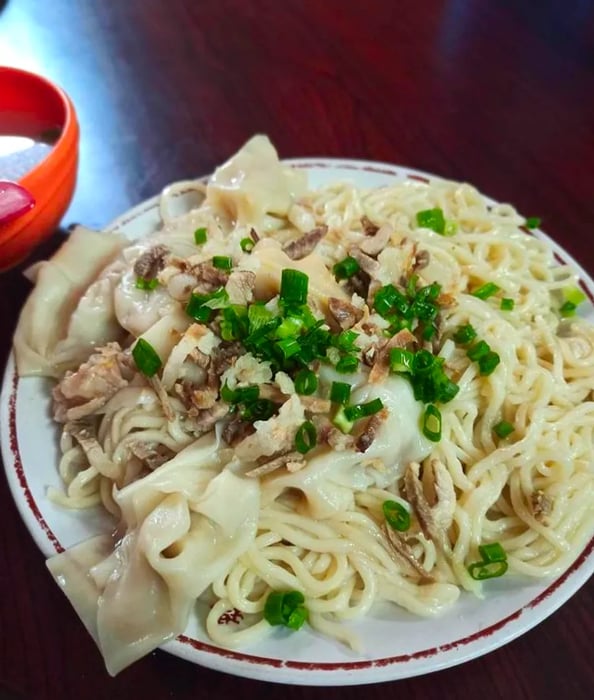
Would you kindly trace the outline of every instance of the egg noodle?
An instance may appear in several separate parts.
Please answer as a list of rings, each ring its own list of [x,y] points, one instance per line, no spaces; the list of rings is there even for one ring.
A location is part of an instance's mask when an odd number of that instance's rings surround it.
[[[257,136],[215,174],[207,186],[189,183],[205,200],[186,214],[174,215],[180,188],[165,192],[160,206],[164,226],[152,236],[129,243],[118,236],[76,230],[64,248],[35,271],[37,285],[22,313],[15,341],[19,373],[54,376],[54,414],[63,427],[59,470],[65,492],[50,489],[50,499],[67,508],[103,507],[114,516],[115,535],[100,535],[48,560],[48,566],[101,648],[111,674],[184,630],[198,597],[207,602],[206,632],[216,644],[245,648],[276,631],[264,611],[271,592],[300,591],[309,626],[356,649],[359,639],[347,623],[364,617],[378,601],[391,601],[416,615],[433,616],[453,607],[462,590],[488,596],[489,564],[484,576],[471,575],[495,544],[498,554],[490,565],[510,576],[553,577],[568,568],[594,532],[594,326],[572,310],[579,295],[575,271],[556,263],[550,246],[524,229],[525,219],[509,205],[490,205],[474,187],[444,180],[408,181],[372,190],[341,183],[307,191],[304,172],[283,167],[267,139]],[[224,286],[232,310],[260,300],[273,319],[283,311],[281,276],[288,268],[308,275],[308,307],[328,339],[352,329],[358,365],[350,374],[337,371],[337,350],[306,364],[317,380],[313,394],[300,393],[295,371],[226,332],[215,290]],[[407,372],[380,368],[378,358],[395,331],[374,305],[374,294],[390,285],[403,293],[408,284],[409,296],[433,285],[437,315],[432,335],[404,326],[402,350],[428,352],[458,389],[446,400],[421,401]],[[382,412],[343,428],[329,394],[334,383],[351,384],[351,405],[381,404]],[[274,413],[254,419],[238,393],[255,386]],[[161,361],[152,377],[132,352],[141,338]],[[211,304],[212,318],[199,321],[188,313],[191,294]],[[482,341],[500,362],[486,370],[471,352]],[[335,264],[355,259],[359,278],[335,280]],[[58,318],[41,321],[41,298],[52,288]],[[307,422],[316,433],[312,450],[297,449],[299,429]],[[399,531],[386,522],[386,502],[411,522]],[[439,415],[439,437],[426,430],[429,402]],[[440,210],[447,228],[441,232],[421,214]],[[341,325],[336,307],[351,315],[354,323]],[[209,266],[216,255],[231,261],[231,267]],[[310,247],[300,253],[290,246],[296,241]]]

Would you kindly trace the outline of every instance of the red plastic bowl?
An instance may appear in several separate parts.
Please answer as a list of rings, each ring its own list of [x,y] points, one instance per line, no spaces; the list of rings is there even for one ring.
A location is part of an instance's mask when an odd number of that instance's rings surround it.
[[[9,222],[0,225],[0,271],[9,268],[22,260],[41,242],[54,232],[71,201],[75,186],[78,160],[79,128],[73,104],[64,91],[43,77],[16,68],[0,67],[0,112],[15,118],[15,129],[19,120],[37,122],[61,127],[61,134],[46,157],[18,181],[21,185],[31,192],[36,201],[35,206],[27,213]]]

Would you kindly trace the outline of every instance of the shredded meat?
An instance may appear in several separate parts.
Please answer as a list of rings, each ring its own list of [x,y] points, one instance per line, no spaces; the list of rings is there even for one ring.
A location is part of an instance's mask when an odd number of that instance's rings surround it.
[[[432,460],[430,465],[434,494],[436,501],[435,506],[431,506],[424,492],[423,485],[419,477],[420,465],[414,461],[408,464],[404,477],[404,482],[407,498],[413,507],[424,535],[431,540],[445,551],[449,549],[447,531],[453,519],[456,499],[452,480],[444,465],[438,460]]]
[[[407,329],[402,329],[391,338],[384,341],[380,341],[376,346],[376,352],[372,355],[373,359],[373,364],[369,376],[369,383],[379,383],[385,380],[388,375],[390,367],[390,351],[395,348],[405,348],[416,343],[416,337]],[[365,359],[367,360],[369,353],[369,349],[365,354]]]
[[[253,291],[256,280],[256,275],[254,272],[245,270],[234,270],[230,275],[225,287],[229,297],[230,304],[246,305],[253,300]]]
[[[241,419],[240,417],[236,416],[226,424],[223,430],[222,435],[223,440],[231,447],[234,447],[255,431],[253,423]]]
[[[295,452],[291,452],[275,457],[270,460],[261,462],[258,466],[246,472],[246,476],[256,478],[273,472],[282,467],[286,467],[290,471],[297,471],[305,466],[305,461],[302,454]]]
[[[228,413],[229,407],[225,402],[219,401],[215,405],[208,409],[198,411],[196,415],[192,415],[188,414],[185,419],[185,427],[198,437],[210,431],[218,421],[225,417]]]
[[[123,352],[118,343],[110,343],[94,352],[75,372],[68,371],[59,383],[53,390],[53,399],[54,419],[59,422],[75,421],[91,414],[107,403],[110,398],[127,385],[134,373],[131,368],[129,355]]]
[[[363,311],[352,304],[343,300],[331,296],[328,300],[328,306],[330,313],[338,325],[343,331],[351,328],[359,321],[363,318]]]
[[[429,264],[430,260],[430,255],[429,251],[425,250],[420,251],[416,252],[413,263],[412,268],[413,272],[417,272],[425,268]]]
[[[130,452],[140,460],[146,467],[152,471],[171,459],[176,453],[164,444],[152,442],[148,443],[140,441],[130,443]]]
[[[74,437],[82,449],[86,456],[90,466],[96,468],[99,473],[111,479],[115,479],[118,473],[118,468],[107,456],[97,439],[96,431],[93,425],[85,421],[73,421],[65,424],[64,430]]]
[[[260,240],[260,238],[258,234],[254,228],[252,227],[249,234],[252,240],[256,243]]]
[[[226,370],[231,367],[239,356],[246,353],[239,342],[232,342],[230,343],[222,343],[212,351],[209,369],[210,381],[214,376],[218,387],[218,378]]]
[[[371,279],[369,275],[364,270],[360,270],[348,280],[348,286],[351,291],[364,299],[368,299]]]
[[[381,251],[385,248],[389,241],[392,233],[392,228],[386,224],[381,227],[372,235],[365,238],[360,245],[360,250],[364,253],[374,258],[378,256]]]
[[[361,225],[365,236],[374,236],[377,232],[379,230],[379,226],[375,225],[366,215],[361,218]]]
[[[349,251],[349,255],[356,260],[362,270],[368,274],[372,279],[376,276],[380,269],[380,263],[376,260],[365,253],[359,247],[352,247]]]
[[[147,379],[153,388],[158,398],[165,416],[168,421],[173,421],[175,418],[175,412],[172,406],[169,395],[167,393],[159,376],[155,375]]]
[[[355,447],[358,452],[365,453],[375,440],[378,430],[383,422],[387,419],[388,413],[388,409],[384,408],[383,409],[369,418],[362,433],[357,439],[355,443]]]
[[[403,534],[394,530],[388,525],[384,523],[383,530],[387,539],[396,554],[407,563],[408,563],[415,573],[422,577],[423,581],[428,583],[434,581],[434,577],[422,566],[415,556],[413,551]]]
[[[541,490],[536,490],[531,495],[531,506],[534,517],[537,521],[542,522],[551,514],[553,503],[551,499]]]
[[[306,411],[316,414],[322,414],[329,413],[332,405],[330,400],[312,396],[304,396],[300,396],[301,403]]]
[[[196,285],[194,289],[195,293],[200,294],[208,294],[220,288],[225,286],[229,278],[229,273],[214,267],[211,261],[204,261],[191,267],[190,271],[196,280]]]
[[[210,408],[216,403],[219,394],[218,387],[213,387],[209,386],[196,388],[192,383],[186,381],[184,382],[177,382],[174,386],[174,390],[181,400],[187,410],[191,412],[191,415],[196,415],[198,411]]]
[[[168,248],[163,245],[157,245],[140,255],[136,261],[133,269],[136,276],[147,280],[151,280],[155,278],[160,270],[164,268],[165,258],[169,252]]]
[[[312,253],[315,248],[320,241],[328,233],[328,227],[324,225],[313,229],[296,240],[288,243],[283,247],[283,251],[293,260],[299,260]]]

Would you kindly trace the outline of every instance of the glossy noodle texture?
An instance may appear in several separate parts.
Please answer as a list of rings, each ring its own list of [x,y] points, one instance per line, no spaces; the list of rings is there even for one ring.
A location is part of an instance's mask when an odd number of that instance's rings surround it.
[[[283,166],[267,138],[258,135],[215,173],[206,187],[190,182],[203,198],[202,204],[181,217],[171,214],[175,185],[162,198],[163,225],[155,234],[130,243],[117,236],[77,229],[53,258],[32,271],[36,286],[23,310],[14,342],[19,373],[54,377],[53,413],[62,428],[60,472],[65,490],[47,495],[64,508],[103,508],[113,515],[113,529],[48,560],[48,567],[97,642],[112,675],[184,630],[199,598],[211,606],[203,624],[215,644],[246,648],[276,630],[262,614],[270,591],[301,591],[311,627],[357,649],[358,640],[348,622],[363,618],[377,601],[390,601],[417,615],[434,616],[453,606],[462,591],[488,595],[488,584],[472,573],[489,552],[504,550],[505,576],[554,577],[570,565],[593,534],[594,328],[562,307],[577,283],[573,271],[555,263],[549,247],[523,229],[524,218],[508,205],[489,206],[472,186],[445,181],[409,182],[366,191],[344,183],[309,191],[304,171]],[[420,377],[399,365],[402,354],[428,361],[452,390],[448,397],[421,397]],[[355,417],[330,398],[334,382],[350,385],[349,407],[374,406],[372,414]],[[307,299],[292,303],[284,286],[287,269],[306,274]],[[405,298],[407,318],[380,305],[387,288]],[[385,520],[385,503],[392,501],[406,527],[398,530]],[[499,360],[493,367],[473,358],[482,340]],[[422,212],[441,210],[446,227],[438,233]],[[357,272],[342,276],[333,267],[348,258],[355,261]],[[463,339],[459,328],[470,325],[476,337]],[[491,282],[497,288],[483,299],[479,290]],[[426,423],[434,406],[442,424]],[[158,367],[153,374],[146,363],[156,356]],[[316,385],[304,391],[304,377]]]

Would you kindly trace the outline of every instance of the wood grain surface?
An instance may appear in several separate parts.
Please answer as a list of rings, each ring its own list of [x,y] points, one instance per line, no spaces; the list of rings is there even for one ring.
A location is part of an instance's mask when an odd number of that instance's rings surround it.
[[[542,216],[543,228],[594,274],[594,3],[589,0],[497,0],[362,0],[10,0],[0,3],[0,64],[18,65],[44,74],[60,83],[73,98],[81,121],[82,137],[78,188],[63,225],[78,221],[97,228],[174,180],[209,172],[255,132],[268,133],[282,155],[358,157],[408,165],[472,183],[495,198],[514,203],[523,214]],[[0,475],[0,698],[243,698],[331,699],[446,698],[590,698],[594,693],[594,585],[591,581],[553,616],[520,639],[478,660],[424,677],[357,688],[283,687],[215,673],[157,651],[111,680],[94,645],[46,570],[43,559],[19,518],[4,478]],[[29,288],[19,269],[0,275],[0,361],[5,362],[17,316]],[[59,232],[34,258],[49,254],[64,234]]]

